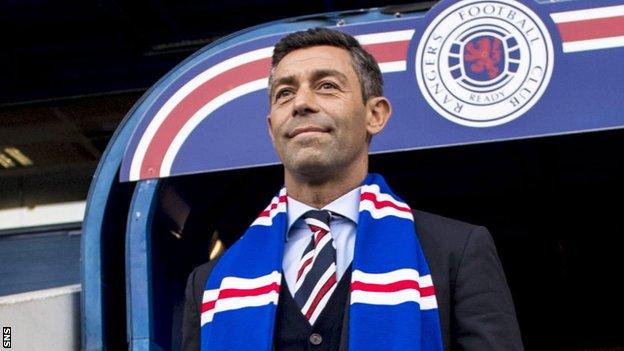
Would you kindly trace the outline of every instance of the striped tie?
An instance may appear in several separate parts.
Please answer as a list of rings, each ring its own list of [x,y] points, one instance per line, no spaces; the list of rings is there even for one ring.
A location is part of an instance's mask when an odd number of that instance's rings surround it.
[[[337,285],[336,266],[336,251],[334,247],[329,225],[331,217],[331,212],[324,210],[312,210],[305,213],[303,217],[305,221],[313,233],[310,243],[305,249],[300,262],[296,282],[294,299],[311,325],[313,325],[324,308]]]

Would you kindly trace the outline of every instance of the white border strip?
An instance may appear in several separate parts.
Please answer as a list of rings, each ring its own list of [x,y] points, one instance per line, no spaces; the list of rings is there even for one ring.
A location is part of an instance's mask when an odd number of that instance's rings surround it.
[[[230,276],[223,278],[220,285],[220,290],[231,289],[253,289],[266,286],[274,283],[279,285],[281,279],[281,275],[278,271],[274,271],[266,275],[254,278],[245,278]]]
[[[419,304],[421,310],[437,309],[437,301],[435,295],[421,297],[419,291],[411,289],[407,289],[389,293],[383,292],[371,292],[358,290],[351,292],[351,306],[358,303],[374,305],[396,305],[407,302],[414,302]]]
[[[78,201],[76,202],[71,202],[56,204],[39,205],[32,208],[24,207],[2,210],[0,210],[0,230],[47,225],[78,222],[83,222],[86,205],[86,201]]]
[[[367,45],[383,43],[403,41],[411,40],[416,30],[402,30],[400,31],[395,31],[378,33],[359,35],[355,37],[361,45]]]
[[[594,50],[619,47],[624,47],[624,36],[618,36],[616,37],[612,37],[596,39],[584,40],[568,42],[563,42],[562,44],[563,52],[567,53],[570,52],[574,52]]]
[[[624,16],[624,5],[618,5],[614,6],[588,9],[554,13],[549,14],[555,23],[562,23],[586,20],[622,16]]]
[[[31,301],[47,299],[54,298],[60,296],[73,294],[81,291],[81,284],[74,284],[65,286],[47,289],[32,291],[4,296],[0,297],[0,305],[6,305],[22,303]]]
[[[419,272],[412,268],[405,268],[396,270],[382,273],[367,273],[360,270],[354,270],[352,273],[352,282],[357,281],[370,284],[388,284],[403,280],[412,280],[420,282],[420,276]],[[426,286],[432,285],[431,279],[423,281],[428,285]]]
[[[404,60],[400,61],[395,61],[379,63],[379,68],[382,73],[401,72],[406,70],[406,62],[407,61]]]

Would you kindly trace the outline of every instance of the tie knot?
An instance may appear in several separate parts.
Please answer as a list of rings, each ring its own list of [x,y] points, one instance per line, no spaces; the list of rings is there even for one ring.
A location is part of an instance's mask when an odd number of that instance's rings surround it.
[[[331,218],[331,212],[327,210],[310,210],[302,216],[304,220],[309,227],[314,232],[318,231],[318,229],[322,229],[327,232],[331,231],[329,225]]]

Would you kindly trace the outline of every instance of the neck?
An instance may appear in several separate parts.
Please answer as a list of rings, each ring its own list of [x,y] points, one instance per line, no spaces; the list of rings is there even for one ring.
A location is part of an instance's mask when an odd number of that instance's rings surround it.
[[[322,208],[336,199],[359,186],[366,176],[368,171],[368,162],[367,158],[363,164],[357,165],[348,169],[343,169],[338,172],[325,177],[308,177],[295,174],[285,169],[285,183],[288,194],[288,196],[317,209]]]

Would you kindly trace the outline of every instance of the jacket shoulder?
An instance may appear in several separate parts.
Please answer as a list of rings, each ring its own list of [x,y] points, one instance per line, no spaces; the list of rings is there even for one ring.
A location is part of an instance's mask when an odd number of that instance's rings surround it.
[[[187,280],[185,295],[184,310],[182,324],[182,333],[181,350],[200,350],[200,314],[205,283],[216,262],[216,259],[196,267],[190,274]]]
[[[193,271],[190,275],[188,284],[192,284],[193,288],[193,294],[199,311],[201,309],[202,297],[203,293],[207,280],[209,276],[216,264],[220,257],[218,257],[197,267]]]
[[[437,242],[444,242],[448,245],[457,245],[461,246],[465,241],[479,226],[462,221],[427,212],[418,210],[412,210],[417,234],[421,240],[433,240]]]

